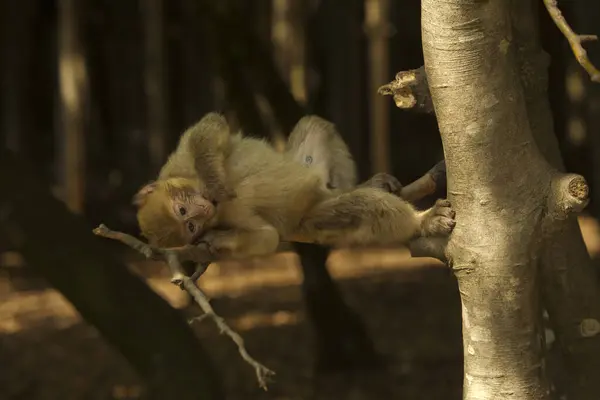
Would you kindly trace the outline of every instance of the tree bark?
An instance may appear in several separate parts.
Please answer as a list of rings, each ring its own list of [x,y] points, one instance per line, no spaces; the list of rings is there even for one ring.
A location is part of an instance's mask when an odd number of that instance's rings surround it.
[[[545,240],[540,255],[542,269],[544,302],[557,337],[567,374],[566,388],[560,388],[570,399],[596,399],[600,390],[600,337],[600,289],[596,275],[583,240],[576,216],[572,215],[560,221],[553,221],[544,226]],[[550,165],[559,171],[565,171],[554,129],[547,93],[547,81],[548,56],[541,48],[539,35],[536,4],[531,1],[513,0],[512,18],[513,36],[517,46],[517,60],[524,90],[530,128],[537,146]]]
[[[122,265],[110,258],[107,249],[80,218],[68,212],[64,205],[48,193],[45,184],[37,179],[28,166],[17,159],[13,153],[0,149],[0,185],[11,190],[0,190],[0,240],[13,244],[31,266],[63,294],[76,308],[85,320],[94,325],[112,345],[124,355],[146,381],[149,399],[224,399],[223,393],[211,362],[195,336],[181,316]]]
[[[457,0],[441,3],[434,0],[422,0],[422,26],[425,66],[444,147],[447,167],[448,195],[457,213],[457,224],[448,245],[447,256],[458,280],[462,303],[465,368],[464,399],[549,399],[549,385],[546,378],[543,354],[544,346],[540,318],[538,263],[555,241],[557,233],[564,230],[557,221],[568,217],[570,212],[582,210],[587,201],[587,185],[581,176],[560,174],[545,161],[535,143],[528,120],[528,107],[520,82],[518,59],[510,16],[517,6],[500,0],[486,2]]]

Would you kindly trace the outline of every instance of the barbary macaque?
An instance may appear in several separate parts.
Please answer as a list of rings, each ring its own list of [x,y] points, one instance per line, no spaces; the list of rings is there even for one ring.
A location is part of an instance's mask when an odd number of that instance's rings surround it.
[[[396,243],[403,244],[416,237],[448,234],[454,226],[453,213],[448,202],[442,201],[427,211],[419,212],[408,202],[378,187],[352,187],[356,178],[352,168],[354,164],[345,145],[341,148],[349,156],[338,164],[340,171],[321,165],[321,159],[316,160],[317,168],[305,166],[307,160],[289,149],[309,147],[291,145],[286,153],[279,153],[266,141],[231,133],[225,118],[216,113],[210,113],[184,132],[176,149],[160,172],[158,179],[141,189],[135,199],[138,209],[138,219],[142,233],[152,245],[159,247],[176,247],[191,244],[202,246],[216,259],[245,257],[270,254],[276,251],[281,241],[292,240],[299,235],[305,239],[329,246],[363,245]],[[315,144],[328,134],[326,130],[332,127],[309,116],[303,118],[295,131],[315,134]],[[302,150],[304,154],[312,156],[314,163],[316,153]]]

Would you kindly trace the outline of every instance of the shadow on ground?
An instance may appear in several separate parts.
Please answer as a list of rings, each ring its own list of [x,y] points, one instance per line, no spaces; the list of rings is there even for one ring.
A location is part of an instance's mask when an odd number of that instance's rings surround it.
[[[382,371],[359,371],[335,375],[315,375],[312,368],[314,360],[312,332],[305,318],[299,285],[260,287],[236,294],[235,298],[222,296],[213,299],[213,306],[243,335],[250,353],[278,374],[266,393],[258,389],[253,370],[241,360],[234,345],[207,320],[193,325],[221,372],[229,399],[328,399],[411,399],[452,400],[461,398],[462,376],[462,355],[460,331],[460,304],[455,281],[446,269],[424,267],[408,271],[400,269],[388,270],[354,278],[338,280],[346,299],[363,317],[379,351],[388,358],[387,369]],[[122,357],[108,346],[94,329],[82,322],[74,311],[58,311],[64,301],[55,291],[46,290],[13,294],[0,303],[0,318],[3,322],[0,340],[0,398],[9,400],[20,399],[36,400],[57,399],[140,399],[140,382]]]

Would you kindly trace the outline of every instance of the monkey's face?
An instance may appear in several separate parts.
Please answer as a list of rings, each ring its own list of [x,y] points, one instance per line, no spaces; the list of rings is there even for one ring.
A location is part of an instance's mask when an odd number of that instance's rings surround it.
[[[199,235],[203,233],[208,222],[215,216],[216,206],[205,198],[202,194],[189,191],[178,191],[171,194],[169,198],[170,202],[170,210],[176,222],[180,227],[182,237],[187,244],[192,243],[198,239]]]
[[[201,188],[191,182],[185,182],[168,180],[163,182],[158,182],[145,186],[137,195],[135,201],[139,208],[137,216],[141,231],[151,244],[161,247],[177,247],[196,242],[204,232],[216,223],[216,206],[210,201],[206,199]]]

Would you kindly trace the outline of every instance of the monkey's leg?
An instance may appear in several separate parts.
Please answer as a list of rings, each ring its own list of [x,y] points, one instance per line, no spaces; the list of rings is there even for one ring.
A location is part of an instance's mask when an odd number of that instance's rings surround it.
[[[421,216],[409,203],[391,194],[375,188],[359,188],[324,201],[319,204],[302,220],[300,233],[317,243],[344,247],[359,245],[405,243],[420,234]]]
[[[422,212],[417,211],[411,204],[400,198],[382,190],[374,188],[362,187],[324,201],[311,210],[303,220],[299,232],[302,236],[317,243],[344,247],[361,245],[390,244],[406,244],[411,240],[423,236],[446,235],[450,233],[454,226],[454,213],[447,200],[439,200],[434,207]]]

